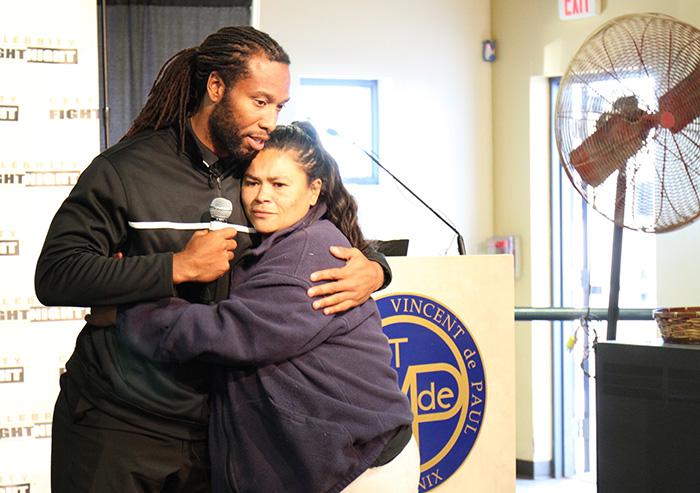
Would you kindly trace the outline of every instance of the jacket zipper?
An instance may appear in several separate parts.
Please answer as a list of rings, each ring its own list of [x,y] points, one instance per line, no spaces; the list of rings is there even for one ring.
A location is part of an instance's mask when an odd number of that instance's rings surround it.
[[[218,191],[218,195],[220,196],[222,195],[221,174],[217,171],[212,168],[206,161],[202,161],[207,169],[208,173],[208,185],[210,189],[213,189],[215,184]]]

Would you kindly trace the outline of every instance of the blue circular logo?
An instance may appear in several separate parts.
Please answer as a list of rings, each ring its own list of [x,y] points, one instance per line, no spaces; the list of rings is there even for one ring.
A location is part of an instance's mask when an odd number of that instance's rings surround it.
[[[409,396],[414,416],[413,434],[419,445],[421,461],[421,473],[419,491],[428,491],[441,484],[459,468],[473,448],[484,418],[486,395],[486,384],[481,356],[468,328],[453,312],[437,301],[420,295],[402,293],[376,299],[381,316],[384,332],[389,340],[393,355],[392,365],[398,373],[400,389]]]

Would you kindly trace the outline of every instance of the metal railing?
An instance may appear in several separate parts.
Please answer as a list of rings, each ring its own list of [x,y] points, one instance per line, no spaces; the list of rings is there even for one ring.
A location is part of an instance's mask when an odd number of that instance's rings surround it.
[[[515,321],[557,321],[586,319],[593,321],[604,321],[608,319],[608,308],[566,308],[544,307],[540,308],[534,307],[515,307]],[[653,308],[619,308],[618,320],[654,320],[653,312]]]

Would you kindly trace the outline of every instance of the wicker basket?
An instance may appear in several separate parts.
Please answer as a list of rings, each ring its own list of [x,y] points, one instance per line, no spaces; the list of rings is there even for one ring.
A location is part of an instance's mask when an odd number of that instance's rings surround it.
[[[700,307],[674,307],[672,308],[659,308],[654,311],[654,316],[664,341],[668,342],[690,344],[700,344]]]

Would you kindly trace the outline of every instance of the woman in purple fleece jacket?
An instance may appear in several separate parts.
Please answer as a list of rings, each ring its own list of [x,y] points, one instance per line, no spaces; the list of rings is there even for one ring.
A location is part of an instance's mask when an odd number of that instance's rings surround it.
[[[288,492],[318,493],[333,492],[417,492],[420,460],[410,429],[412,417],[407,397],[399,390],[396,373],[390,365],[391,353],[374,300],[331,317],[313,309],[307,295],[310,273],[332,265],[340,267],[343,263],[328,252],[332,245],[367,247],[357,223],[355,202],[341,182],[336,163],[321,146],[317,134],[308,123],[297,123],[274,130],[264,148],[254,159],[243,177],[241,197],[246,213],[263,240],[242,257],[235,271],[229,298],[216,305],[196,305],[177,298],[136,305],[119,312],[118,321],[122,336],[139,351],[159,361],[186,361],[194,358],[215,363],[211,397],[210,446],[214,492],[261,493]]]

